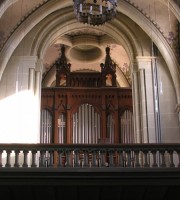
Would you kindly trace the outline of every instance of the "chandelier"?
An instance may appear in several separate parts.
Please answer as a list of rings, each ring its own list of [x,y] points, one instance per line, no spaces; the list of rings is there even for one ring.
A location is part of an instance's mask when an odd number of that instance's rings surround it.
[[[73,0],[74,4],[74,12],[76,17],[78,21],[85,24],[86,23],[95,26],[102,25],[106,22],[112,20],[116,15],[117,0]]]

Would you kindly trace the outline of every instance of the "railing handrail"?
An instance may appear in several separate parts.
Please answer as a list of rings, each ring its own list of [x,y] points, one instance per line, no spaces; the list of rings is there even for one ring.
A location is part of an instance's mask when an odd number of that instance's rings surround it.
[[[27,150],[48,149],[66,149],[81,149],[79,148],[87,149],[91,148],[94,149],[98,148],[115,149],[128,149],[137,150],[135,149],[141,150],[139,149],[148,150],[165,150],[167,149],[180,150],[180,143],[152,143],[134,144],[49,144],[31,143],[0,143],[0,150],[7,150],[11,149],[12,150],[23,149]]]

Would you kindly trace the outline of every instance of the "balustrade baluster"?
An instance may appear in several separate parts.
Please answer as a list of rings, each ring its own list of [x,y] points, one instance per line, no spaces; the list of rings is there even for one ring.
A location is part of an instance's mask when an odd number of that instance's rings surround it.
[[[82,149],[79,154],[79,156],[80,166],[83,167],[84,165],[84,152],[82,152]]]
[[[45,150],[41,150],[40,153],[40,161],[39,166],[41,167],[45,167]]]
[[[48,167],[48,155],[47,157],[48,152],[44,150],[41,150],[40,153],[40,167]]]
[[[27,156],[29,151],[28,150],[24,150],[23,152],[24,156],[23,167],[28,167],[27,160]]]
[[[36,150],[32,150],[31,154],[32,152],[32,162],[31,167],[37,167],[36,162],[36,155],[37,151]]]
[[[175,165],[173,159],[173,150],[171,150],[169,151],[170,159],[170,166],[171,168],[175,167]]]
[[[101,167],[103,166],[103,162],[105,161],[103,161],[104,157],[104,153],[102,149],[101,151],[98,151],[98,166]]]
[[[76,150],[74,152],[74,167],[79,167],[79,152],[80,151]]]
[[[58,153],[58,167],[63,167],[63,156],[64,158],[63,152],[64,154],[63,150],[59,150],[57,151]]]
[[[91,149],[88,153],[88,158],[89,166],[91,169],[92,165],[92,152]]]
[[[6,153],[7,153],[7,157],[5,167],[11,167],[10,160],[10,158],[11,150],[7,150]]]
[[[161,167],[166,167],[165,158],[165,150],[160,150],[161,160],[160,168]]]
[[[0,150],[0,167],[3,167],[2,160],[2,156],[3,150]]]
[[[148,160],[148,158],[149,152],[145,150],[144,152],[143,150],[144,158],[144,165],[142,166],[146,167],[150,167]]]
[[[106,166],[106,161],[105,157],[106,155],[105,150],[101,150],[100,155],[101,163],[101,167]]]
[[[180,150],[178,148],[177,152],[178,156],[178,160],[179,162],[177,166],[179,169],[180,167]]]
[[[84,167],[87,167],[88,165],[88,151],[84,151]]]
[[[49,163],[48,167],[53,167],[54,159],[54,151],[50,150],[52,151],[49,151]]]
[[[97,152],[95,151],[93,151],[92,158],[92,167],[97,167]]]
[[[135,155],[135,167],[140,167],[139,156],[140,150],[136,150],[134,151]]]
[[[127,162],[126,166],[128,167],[132,167],[131,162],[131,151],[130,150],[126,150],[127,156]]]
[[[156,156],[157,152],[156,150],[152,150],[151,152],[153,156],[153,162],[152,167],[158,167],[157,162]]]
[[[72,166],[71,163],[71,151],[70,150],[66,150],[66,154],[65,152],[66,158],[66,167],[71,167]]]
[[[109,152],[109,167],[114,167],[114,158],[113,155],[114,157],[114,152],[115,151],[111,150]]]
[[[124,165],[123,152],[123,151],[118,149],[117,153],[118,151],[118,165],[119,167],[123,167]]]
[[[14,167],[19,167],[19,155],[20,151],[19,150],[15,150],[15,160]]]

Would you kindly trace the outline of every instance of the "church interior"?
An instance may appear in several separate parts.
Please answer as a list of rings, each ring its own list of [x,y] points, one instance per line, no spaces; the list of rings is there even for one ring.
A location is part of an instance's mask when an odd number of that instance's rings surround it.
[[[54,200],[65,199],[130,200],[128,199],[141,200],[156,199],[163,200],[178,199],[180,183],[180,0],[30,0],[0,0],[0,130],[0,194],[4,199],[37,199],[48,198]],[[26,194],[26,198],[22,192],[22,187]]]

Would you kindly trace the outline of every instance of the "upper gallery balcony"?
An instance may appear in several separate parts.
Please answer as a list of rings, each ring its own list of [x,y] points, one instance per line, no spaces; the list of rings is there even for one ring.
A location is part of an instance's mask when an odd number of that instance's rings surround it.
[[[89,196],[85,199],[122,199],[126,200],[131,198],[140,200],[147,199],[151,199],[156,197],[163,200],[171,199],[174,194],[179,195],[180,179],[180,144],[125,144],[127,145],[114,144],[91,145],[71,144],[0,144],[0,183],[1,187],[0,192],[3,199],[20,199],[24,197],[19,190],[23,190],[26,194],[27,199],[35,199],[50,198],[54,200],[59,199],[83,199],[85,195]]]

